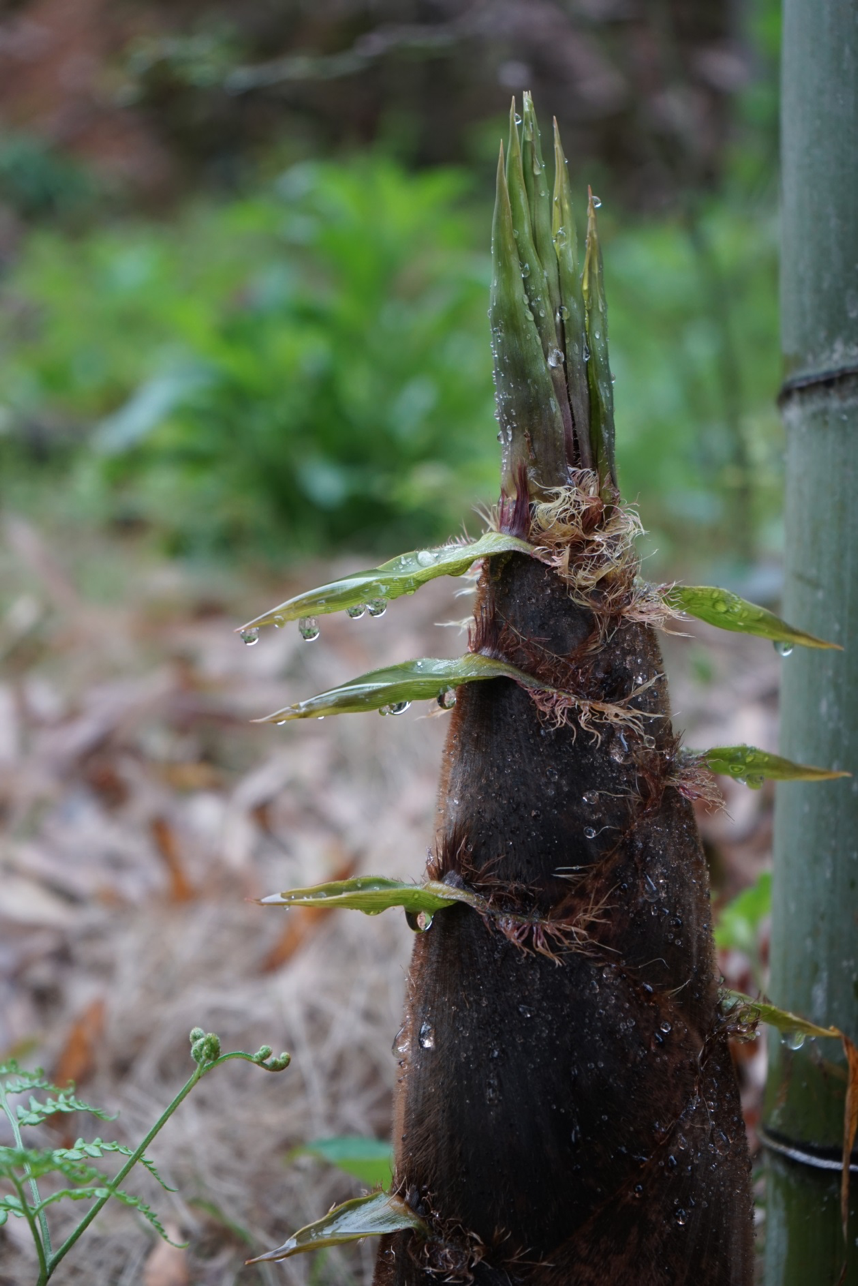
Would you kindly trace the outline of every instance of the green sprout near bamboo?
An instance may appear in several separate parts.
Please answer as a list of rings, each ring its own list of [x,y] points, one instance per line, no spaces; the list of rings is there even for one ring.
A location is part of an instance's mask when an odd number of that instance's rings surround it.
[[[163,1239],[173,1244],[155,1210],[122,1186],[134,1167],[141,1164],[166,1192],[176,1191],[166,1183],[148,1155],[148,1149],[171,1117],[204,1076],[233,1060],[241,1060],[271,1072],[283,1071],[291,1061],[286,1052],[274,1058],[270,1046],[264,1046],[254,1054],[243,1051],[222,1052],[218,1036],[195,1027],[189,1035],[195,1070],[136,1148],[98,1137],[88,1141],[80,1138],[69,1148],[34,1148],[25,1145],[22,1130],[41,1126],[56,1115],[82,1112],[103,1121],[115,1119],[104,1111],[77,1098],[72,1087],[62,1089],[52,1084],[40,1070],[25,1071],[13,1060],[0,1065],[0,1105],[15,1139],[13,1147],[0,1147],[0,1182],[8,1191],[0,1193],[0,1227],[11,1217],[23,1220],[29,1228],[38,1259],[39,1273],[36,1286],[44,1286],[108,1202],[113,1199],[140,1214]],[[58,1247],[54,1248],[48,1214],[51,1207],[61,1201],[92,1202],[87,1211]],[[126,1158],[112,1178],[93,1163],[113,1154]],[[52,1179],[52,1190],[43,1192],[42,1181]],[[15,1101],[27,1097],[26,1105]]]

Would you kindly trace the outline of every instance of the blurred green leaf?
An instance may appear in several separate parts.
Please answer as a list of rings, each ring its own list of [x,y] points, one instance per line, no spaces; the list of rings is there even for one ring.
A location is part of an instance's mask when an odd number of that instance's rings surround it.
[[[310,1155],[315,1156],[353,1176],[371,1187],[386,1186],[391,1182],[393,1154],[390,1142],[359,1136],[339,1136],[313,1140],[293,1150],[289,1156]]]
[[[771,872],[765,871],[759,876],[755,884],[744,890],[722,909],[717,918],[714,930],[715,944],[722,949],[736,949],[753,958],[757,956],[759,935],[762,924],[771,913]]]

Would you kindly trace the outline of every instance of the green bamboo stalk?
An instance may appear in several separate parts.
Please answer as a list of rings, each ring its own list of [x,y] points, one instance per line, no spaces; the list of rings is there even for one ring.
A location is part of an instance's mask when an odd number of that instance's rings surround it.
[[[858,760],[858,592],[855,564],[858,524],[854,495],[858,466],[858,13],[853,0],[784,0],[782,138],[783,188],[782,337],[788,379],[784,392],[787,447],[785,612],[815,633],[843,645],[843,652],[798,652],[783,663],[781,751],[788,757],[856,771]],[[776,812],[770,993],[775,1003],[858,1036],[858,781],[817,784],[794,782],[779,786]],[[840,1229],[839,1172],[788,1157],[788,1152],[835,1163],[841,1148],[846,1067],[835,1051],[808,1043],[796,1051],[772,1037],[765,1115],[765,1132],[782,1151],[769,1155],[766,1278],[768,1286],[806,1286],[810,1282],[858,1286],[858,1216],[854,1191],[847,1240]]]

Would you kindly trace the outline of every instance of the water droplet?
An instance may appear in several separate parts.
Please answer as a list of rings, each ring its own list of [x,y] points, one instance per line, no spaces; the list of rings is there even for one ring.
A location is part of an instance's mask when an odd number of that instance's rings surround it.
[[[748,774],[745,779],[745,783],[750,789],[759,790],[763,785],[765,779],[762,774]]]
[[[421,933],[426,932],[431,926],[433,922],[433,915],[423,910],[416,913],[406,911],[406,920],[409,926],[414,932]]]
[[[561,350],[557,348],[549,350],[547,360],[549,367],[554,368],[558,367],[565,359]]]
[[[556,317],[556,321],[565,321],[569,316],[569,308],[561,304],[557,312]]]
[[[590,805],[595,805],[599,799],[599,794],[595,791],[587,791],[582,797],[583,803]]]
[[[437,704],[441,709],[448,710],[452,708],[456,703],[457,696],[454,688],[448,687],[441,692],[437,698]]]
[[[522,117],[518,113],[514,113],[514,122],[517,126],[522,124]]]
[[[370,616],[375,618],[383,616],[387,608],[387,600],[380,598],[371,600],[367,604],[367,610]]]
[[[589,361],[591,356],[590,352],[589,345],[585,342],[583,346],[583,359],[585,362]]]
[[[669,1034],[672,1030],[670,1022],[664,1021],[660,1025],[660,1031],[665,1034]]]
[[[594,207],[598,209],[602,206],[602,201],[598,196],[594,195],[592,197],[592,203]]]
[[[609,752],[611,759],[620,764],[625,764],[629,762],[630,758],[629,748],[625,736],[622,732],[617,732],[610,748]]]
[[[317,620],[312,617],[305,617],[298,620],[298,627],[301,638],[305,641],[313,641],[317,639],[321,633]]]
[[[255,645],[258,641],[260,631],[258,627],[253,627],[239,630],[239,636],[246,645],[251,646]]]
[[[794,650],[794,643],[784,640],[775,640],[773,645],[776,652],[782,657],[788,657]]]
[[[410,1040],[406,1033],[406,1029],[404,1025],[399,1028],[393,1042],[391,1052],[395,1055],[406,1055],[410,1050]]]
[[[436,560],[436,555],[427,550],[421,550],[417,552],[417,562],[422,567],[428,567],[433,565]]]
[[[347,615],[352,619],[360,619],[364,614],[366,609],[364,604],[356,604],[346,609]]]
[[[273,618],[273,622],[275,629],[281,628],[285,623],[285,617],[278,615]]]
[[[526,262],[521,265],[521,274],[522,278],[526,278],[529,276],[531,271],[529,263]]]
[[[402,714],[410,708],[411,701],[401,701],[394,703],[389,703],[379,708],[379,713],[384,716],[390,715],[394,716]]]
[[[421,1048],[426,1049],[435,1049],[435,1036],[434,1029],[428,1021],[424,1021],[419,1029],[418,1042]]]
[[[682,1208],[676,1210],[675,1215],[676,1223],[680,1226],[685,1226],[687,1218],[686,1213]]]
[[[586,827],[583,831],[584,837],[587,839],[594,839],[596,836],[596,830],[591,827]]]
[[[798,1030],[794,1030],[784,1034],[782,1041],[788,1048],[794,1051],[800,1050],[804,1045],[806,1038],[805,1033]]]
[[[518,1011],[523,1017],[528,1019],[532,1017],[532,1013],[526,1005],[518,1005]]]

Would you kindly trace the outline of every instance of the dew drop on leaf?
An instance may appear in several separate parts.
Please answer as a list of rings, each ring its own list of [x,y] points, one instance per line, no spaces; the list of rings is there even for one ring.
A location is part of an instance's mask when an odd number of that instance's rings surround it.
[[[260,632],[258,627],[253,627],[246,629],[239,630],[239,636],[246,646],[254,646],[258,641]]]
[[[298,627],[301,638],[305,641],[313,641],[317,639],[321,633],[317,620],[313,617],[303,617],[298,622]]]

